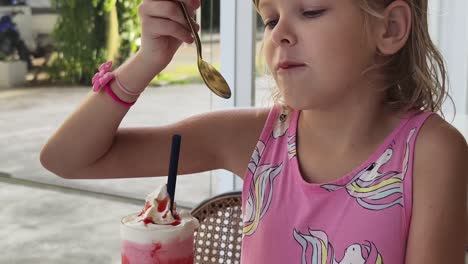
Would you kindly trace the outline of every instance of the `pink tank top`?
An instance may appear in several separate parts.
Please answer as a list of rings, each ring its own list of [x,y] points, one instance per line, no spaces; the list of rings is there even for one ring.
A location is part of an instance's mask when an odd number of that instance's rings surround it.
[[[280,263],[324,264],[347,263],[404,263],[406,246],[412,210],[412,172],[415,141],[421,126],[432,113],[428,112],[408,113],[374,153],[366,161],[349,173],[335,181],[324,184],[310,184],[302,178],[296,156],[296,131],[300,112],[287,110],[277,105],[270,112],[245,174],[243,189],[243,238],[241,256],[241,264]]]

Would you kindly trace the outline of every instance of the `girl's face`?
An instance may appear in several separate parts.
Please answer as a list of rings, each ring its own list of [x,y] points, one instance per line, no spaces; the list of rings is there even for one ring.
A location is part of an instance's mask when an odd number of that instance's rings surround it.
[[[311,109],[327,105],[340,103],[344,100],[358,100],[363,93],[370,91],[369,84],[365,82],[362,74],[373,62],[376,48],[371,38],[366,38],[363,13],[355,0],[261,0],[259,4],[259,11],[265,25],[264,40],[264,50],[267,63],[272,74],[287,104],[295,109]]]

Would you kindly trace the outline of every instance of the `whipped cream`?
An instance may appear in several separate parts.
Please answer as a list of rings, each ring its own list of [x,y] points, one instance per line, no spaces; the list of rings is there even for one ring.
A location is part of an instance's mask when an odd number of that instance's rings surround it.
[[[193,228],[197,228],[199,224],[197,219],[192,216],[188,211],[183,210],[178,214],[175,209],[176,208],[175,203],[173,213],[170,212],[170,198],[167,190],[167,186],[163,185],[158,189],[149,194],[146,199],[145,206],[142,211],[138,214],[125,218],[123,223],[129,226],[140,228],[148,228],[161,229],[179,227],[189,225]]]

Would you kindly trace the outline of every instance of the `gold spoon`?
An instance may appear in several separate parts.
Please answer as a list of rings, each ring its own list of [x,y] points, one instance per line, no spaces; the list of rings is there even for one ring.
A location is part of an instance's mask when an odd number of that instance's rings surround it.
[[[178,1],[184,14],[186,20],[190,27],[192,33],[195,38],[195,41],[197,49],[197,62],[199,71],[203,80],[210,90],[217,95],[228,100],[231,96],[231,91],[228,84],[223,77],[214,67],[203,60],[202,55],[202,48],[200,39],[197,33],[194,28],[184,2]]]

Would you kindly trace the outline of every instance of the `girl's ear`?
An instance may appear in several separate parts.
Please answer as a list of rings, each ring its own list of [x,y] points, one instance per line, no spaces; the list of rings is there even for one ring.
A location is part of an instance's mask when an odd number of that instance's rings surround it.
[[[374,32],[377,48],[379,53],[384,56],[393,55],[403,48],[409,37],[412,25],[412,16],[411,9],[407,2],[403,0],[395,0],[385,10],[383,14],[384,18],[378,21]]]

